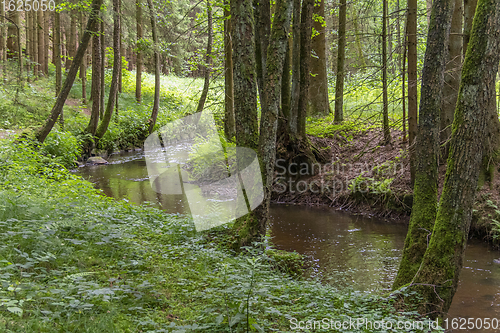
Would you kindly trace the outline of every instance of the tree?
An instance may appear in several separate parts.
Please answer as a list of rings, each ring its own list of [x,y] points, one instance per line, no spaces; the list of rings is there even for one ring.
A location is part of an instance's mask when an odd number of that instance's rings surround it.
[[[149,7],[153,38],[154,52],[155,79],[155,90],[154,97],[153,108],[149,122],[149,133],[152,133],[155,125],[159,109],[160,82],[160,57],[158,47],[158,37],[156,25],[156,16],[152,1],[153,0],[147,0],[148,6]]]
[[[82,85],[82,103],[86,103],[87,96],[86,91],[86,57],[84,56],[81,63],[80,70],[80,77]],[[85,17],[82,11],[79,13],[80,17],[80,35],[83,35],[84,25],[84,21]]]
[[[119,73],[121,70],[121,57],[119,44],[120,36],[120,22],[119,18],[120,8],[120,0],[113,0],[113,28],[113,65],[112,78],[108,97],[108,101],[106,105],[106,109],[102,118],[101,122],[98,127],[95,135],[98,140],[102,138],[106,132],[108,128],[113,112],[117,96],[118,86]]]
[[[266,112],[267,105],[264,84],[264,79],[266,75],[267,53],[269,42],[271,23],[271,17],[270,0],[253,0],[254,8],[254,15],[255,23],[254,21],[255,35],[255,52],[256,66],[257,82],[261,108],[261,112]]]
[[[298,105],[300,94],[300,52],[301,46],[300,41],[301,27],[300,29],[301,19],[301,0],[294,0],[293,4],[292,39],[293,42],[292,47],[292,80],[291,95],[290,110],[288,120],[288,127],[291,135],[296,137],[297,131]]]
[[[453,120],[456,103],[458,95],[458,91],[460,84],[460,71],[462,63],[462,46],[463,42],[462,31],[462,17],[463,13],[462,0],[455,0],[455,5],[451,25],[448,50],[449,49],[445,75],[445,83],[443,87],[443,104],[440,117],[440,141],[444,148],[441,153],[442,157],[441,159],[443,162],[447,159],[449,144],[447,143],[451,135],[451,127]]]
[[[136,55],[137,53],[136,68],[136,85],[135,96],[137,103],[141,103],[142,95],[141,91],[142,79],[142,55],[141,44],[143,36],[142,21],[142,9],[141,0],[136,0],[136,20],[137,40],[136,49],[137,47]]]
[[[260,207],[257,208],[257,215],[259,219],[259,224],[258,228],[260,237],[265,234],[269,215],[269,208],[275,165],[278,121],[278,117],[281,101],[281,83],[284,61],[287,54],[288,44],[288,38],[292,9],[292,0],[277,0],[275,13],[269,42],[267,52],[267,66],[264,79],[264,85],[266,100],[268,104],[266,112],[262,114],[260,125],[259,148],[259,155],[261,159],[264,178],[264,200]]]
[[[487,127],[492,116],[491,111],[492,97],[495,93],[495,80],[500,60],[500,0],[479,0],[475,17],[473,23],[471,37],[463,66],[459,93],[452,130],[452,135],[446,175],[432,236],[418,272],[410,286],[417,289],[422,297],[420,308],[420,313],[430,313],[432,317],[443,316],[448,311],[457,288],[472,215],[472,209],[483,158],[487,152]]]
[[[447,57],[448,39],[451,23],[451,19],[455,0],[434,0],[432,9],[431,22],[428,34],[422,79],[420,108],[419,115],[419,129],[415,144],[416,168],[414,188],[414,198],[409,228],[406,238],[403,254],[398,273],[394,283],[394,289],[411,282],[418,270],[427,247],[428,238],[432,232],[437,210],[439,138],[439,119],[442,102],[442,92],[444,80],[444,71]]]
[[[75,55],[76,45],[76,25],[77,27],[76,20],[74,10],[72,9],[69,13],[71,22],[70,24],[70,28],[69,39],[67,35],[67,56],[65,66],[66,70],[71,67],[72,62]]]
[[[345,65],[345,58],[346,36],[346,19],[347,13],[346,4],[346,0],[340,0],[339,19],[338,47],[337,68],[336,78],[335,93],[335,102],[334,121],[338,123],[344,121],[343,110],[343,102],[344,80],[345,75],[344,71]]]
[[[47,120],[43,126],[38,131],[36,135],[37,140],[42,143],[50,132],[53,127],[63,108],[65,102],[70,91],[78,71],[78,69],[82,60],[91,37],[92,33],[96,31],[100,9],[103,0],[93,0],[91,6],[91,12],[88,20],[86,29],[83,35],[74,60],[55,103]]]
[[[225,107],[224,122],[226,139],[231,140],[235,135],[235,125],[234,102],[233,70],[232,53],[232,21],[230,14],[229,0],[224,0],[224,45],[225,61],[224,65],[225,81]]]
[[[93,37],[92,54],[92,83],[91,88],[92,104],[91,115],[89,123],[85,131],[93,136],[94,136],[96,132],[98,125],[100,112],[101,92],[101,67],[101,44],[100,46],[101,39],[101,35],[96,33]]]
[[[327,62],[326,51],[326,32],[325,9],[325,0],[316,1],[316,2],[313,8],[313,27],[315,34],[312,39],[312,49],[315,55],[311,59],[311,85],[309,93],[309,114],[319,116],[327,116],[330,112],[328,93]]]
[[[408,61],[408,125],[409,147],[411,182],[413,185],[415,178],[415,158],[414,148],[415,138],[417,134],[417,116],[418,108],[417,93],[418,95],[417,86],[417,61],[418,63],[417,54],[417,8],[418,10],[417,0],[408,0],[407,25],[407,45],[408,49],[407,53]]]
[[[60,23],[60,14],[56,9],[54,12],[54,21],[53,34],[54,36],[53,41],[54,63],[56,70],[56,84],[55,86],[56,96],[58,95],[61,89],[62,78],[61,57],[61,46]],[[55,3],[57,4],[60,2],[58,1]],[[61,114],[62,116],[62,111]]]
[[[207,0],[207,16],[208,34],[206,52],[204,70],[204,84],[197,108],[196,112],[200,112],[203,111],[205,102],[208,94],[210,81],[210,77],[212,58],[212,54],[211,56],[212,50],[213,37],[212,18],[212,10],[210,0]]]
[[[255,54],[254,24],[252,0],[230,0],[233,28],[233,66],[235,120],[236,136],[236,143],[238,146],[251,148],[257,151],[258,147],[258,126],[257,103],[256,63]]]
[[[382,19],[383,23],[382,34],[382,68],[383,98],[383,132],[384,136],[383,143],[385,146],[391,142],[391,136],[389,124],[388,113],[388,101],[387,78],[387,35],[388,5],[387,0],[383,0],[383,14]]]
[[[302,4],[301,15],[301,23],[300,42],[301,46],[300,53],[300,92],[298,106],[297,135],[302,142],[307,140],[306,133],[306,126],[307,108],[309,96],[310,77],[311,51],[312,23],[312,11],[315,0],[304,0]]]

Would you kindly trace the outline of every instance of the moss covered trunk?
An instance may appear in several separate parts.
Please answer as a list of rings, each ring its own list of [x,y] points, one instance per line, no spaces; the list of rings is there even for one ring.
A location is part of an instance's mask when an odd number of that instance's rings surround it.
[[[394,283],[394,289],[412,281],[418,270],[427,247],[436,216],[438,183],[438,169],[440,110],[442,105],[442,91],[444,79],[444,72],[447,56],[447,45],[454,4],[454,0],[435,0],[432,9],[430,28],[428,34],[422,79],[418,135],[416,139],[415,156],[416,171],[414,189],[414,199],[409,229],[406,237],[402,260],[399,269],[398,274]]]
[[[452,134],[446,176],[433,233],[419,271],[412,284],[423,296],[420,313],[430,313],[434,317],[443,315],[448,311],[457,288],[469,231],[472,212],[472,206],[476,192],[479,175],[485,150],[487,126],[491,119],[490,109],[492,97],[495,93],[495,79],[500,59],[500,0],[479,0],[473,24],[471,36],[462,72],[459,94],[452,130]]]
[[[233,78],[232,46],[232,21],[230,15],[229,0],[224,0],[224,41],[225,63],[225,115],[224,119],[225,133],[227,139],[232,140],[235,135],[235,126],[234,103]]]
[[[307,107],[309,99],[309,89],[311,78],[310,69],[311,71],[311,54],[312,22],[314,0],[304,0],[302,4],[301,14],[300,45],[301,43],[300,54],[300,88],[298,104],[297,127],[297,134],[301,141],[306,139],[306,128]]]

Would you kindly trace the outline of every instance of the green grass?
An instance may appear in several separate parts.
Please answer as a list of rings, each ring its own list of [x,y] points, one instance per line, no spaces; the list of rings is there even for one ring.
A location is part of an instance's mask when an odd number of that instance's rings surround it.
[[[132,205],[125,201],[115,201],[102,195],[87,182],[74,175],[50,158],[36,153],[27,142],[15,145],[4,140],[0,146],[0,332],[246,332],[248,327],[251,332],[291,332],[290,322],[293,318],[304,321],[325,318],[344,321],[349,317],[370,320],[412,320],[418,318],[415,312],[398,313],[393,306],[398,294],[381,296],[367,295],[323,285],[316,281],[290,277],[277,268],[277,263],[259,249],[249,248],[237,256],[224,245],[230,240],[229,225],[208,233],[196,233],[191,219],[181,215],[168,215],[154,208]]]

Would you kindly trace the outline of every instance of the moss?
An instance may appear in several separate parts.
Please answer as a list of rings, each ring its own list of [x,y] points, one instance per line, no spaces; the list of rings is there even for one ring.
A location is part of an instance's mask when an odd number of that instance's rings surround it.
[[[281,271],[285,273],[289,274],[293,276],[301,276],[304,270],[303,268],[304,264],[304,256],[296,252],[290,252],[281,250],[271,249],[266,250],[266,255],[275,263],[277,268]]]

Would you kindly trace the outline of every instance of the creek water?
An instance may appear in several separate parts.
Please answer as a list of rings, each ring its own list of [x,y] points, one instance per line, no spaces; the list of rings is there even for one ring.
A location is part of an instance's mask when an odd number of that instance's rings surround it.
[[[395,276],[401,256],[407,229],[406,224],[349,214],[325,208],[311,208],[287,205],[272,205],[271,210],[272,221],[270,227],[275,245],[279,249],[298,252],[312,259],[312,274],[326,282],[345,288],[366,293],[382,293],[388,291]],[[500,264],[494,264],[493,260],[500,257],[500,252],[492,249],[485,243],[475,240],[469,240],[458,289],[448,314],[449,324],[454,319],[459,324],[470,318],[496,318],[498,330],[466,329],[453,331],[500,332]],[[99,166],[88,166],[80,168],[75,172],[92,182],[108,196],[120,199],[126,199],[136,203],[148,202],[170,213],[189,213],[183,196],[158,194],[153,191],[149,183],[145,159],[141,151],[113,155],[109,160],[110,164]]]

